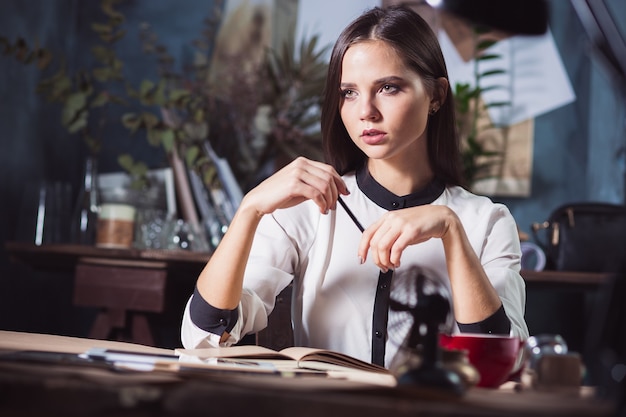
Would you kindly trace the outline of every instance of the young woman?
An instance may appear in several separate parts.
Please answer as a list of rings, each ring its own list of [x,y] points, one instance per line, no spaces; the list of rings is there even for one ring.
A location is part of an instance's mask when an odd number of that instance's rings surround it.
[[[520,273],[520,244],[514,219],[506,207],[471,193],[462,187],[458,139],[456,135],[454,105],[444,60],[437,39],[426,22],[407,7],[373,8],[354,20],[339,36],[331,56],[321,120],[326,163],[298,158],[246,194],[223,240],[200,275],[184,315],[181,335],[185,348],[234,344],[247,334],[263,329],[273,308],[276,295],[293,281],[292,321],[296,345],[332,349],[364,360],[390,365],[410,328],[402,325],[402,313],[387,309],[386,298],[405,300],[415,299],[415,270],[449,290],[455,332],[511,334],[525,339],[529,334],[524,320],[525,288]],[[362,233],[355,224],[355,220],[365,229]]]

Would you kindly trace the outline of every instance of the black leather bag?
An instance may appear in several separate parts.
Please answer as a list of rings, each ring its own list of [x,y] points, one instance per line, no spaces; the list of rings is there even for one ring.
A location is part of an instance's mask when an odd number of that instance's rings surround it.
[[[563,205],[554,210],[547,221],[533,224],[532,229],[536,243],[545,251],[547,260],[546,269],[565,271],[596,272],[626,272],[626,206],[599,202],[577,202]]]

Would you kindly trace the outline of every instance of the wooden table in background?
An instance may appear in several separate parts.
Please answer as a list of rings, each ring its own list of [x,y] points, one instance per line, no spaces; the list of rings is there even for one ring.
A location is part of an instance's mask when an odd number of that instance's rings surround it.
[[[83,245],[55,244],[38,246],[28,243],[8,242],[5,247],[13,259],[39,269],[74,272],[74,288],[73,303],[77,306],[94,307],[100,310],[88,336],[94,339],[120,339],[115,333],[130,334],[124,340],[145,345],[155,346],[153,334],[148,324],[147,313],[163,313],[167,292],[168,277],[185,275],[190,278],[185,281],[193,282],[212,254],[180,250],[109,249]],[[270,315],[267,328],[257,334],[254,343],[277,350],[293,345],[290,317],[291,286],[277,297],[275,311]]]
[[[602,298],[617,275],[613,273],[596,273],[569,271],[535,271],[523,270],[521,274],[526,284],[526,305],[525,318],[531,335],[548,334],[557,334],[563,337],[567,343],[569,350],[581,353],[586,361],[591,360],[590,348],[595,342],[593,335],[598,326],[602,326],[604,321],[601,311]]]
[[[167,278],[169,272],[188,273],[193,277],[197,276],[210,257],[210,253],[202,253],[178,250],[151,250],[98,248],[94,246],[55,244],[38,246],[31,244],[10,242],[5,246],[12,257],[33,267],[48,270],[63,270],[74,273],[74,287],[73,302],[75,306],[99,308],[98,313],[88,337],[95,339],[120,339],[116,334],[124,333],[129,341],[141,344],[155,346],[155,341],[148,323],[147,313],[162,313],[165,307]]]
[[[612,273],[600,273],[568,271],[542,271],[522,270],[521,274],[527,285],[532,287],[553,288],[559,288],[564,289],[568,288],[585,289],[596,289],[616,275]]]

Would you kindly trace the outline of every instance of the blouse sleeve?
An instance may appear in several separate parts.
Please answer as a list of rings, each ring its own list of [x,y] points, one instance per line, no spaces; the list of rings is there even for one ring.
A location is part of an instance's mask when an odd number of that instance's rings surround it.
[[[481,255],[481,262],[487,275],[502,301],[504,311],[511,322],[511,329],[510,334],[524,340],[528,337],[528,329],[524,318],[526,299],[526,292],[525,283],[520,274],[521,266],[521,251],[518,231],[516,223],[509,211],[504,205],[495,204],[490,217]]]
[[[275,214],[264,216],[257,229],[245,271],[242,298],[236,311],[223,311],[210,306],[204,305],[192,296],[186,304],[181,330],[181,339],[185,348],[214,347],[220,346],[220,337],[224,330],[229,329],[230,337],[221,346],[229,346],[238,342],[247,334],[255,333],[267,327],[267,318],[274,308],[277,295],[292,282],[299,263],[301,242],[306,239],[299,227],[292,226],[300,224],[289,219],[294,211],[278,210]],[[281,217],[280,222],[276,216]]]

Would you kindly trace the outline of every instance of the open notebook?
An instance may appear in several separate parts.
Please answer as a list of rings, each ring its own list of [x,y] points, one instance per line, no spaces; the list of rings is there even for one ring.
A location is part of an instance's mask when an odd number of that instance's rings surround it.
[[[214,364],[223,361],[223,363],[236,361],[240,365],[258,366],[264,368],[271,368],[281,372],[300,371],[324,372],[329,378],[340,378],[386,386],[396,386],[396,378],[384,367],[366,362],[338,352],[328,350],[304,347],[289,347],[280,351],[276,351],[265,347],[252,345],[243,345],[223,348],[177,349],[175,351],[181,362],[192,363]]]

